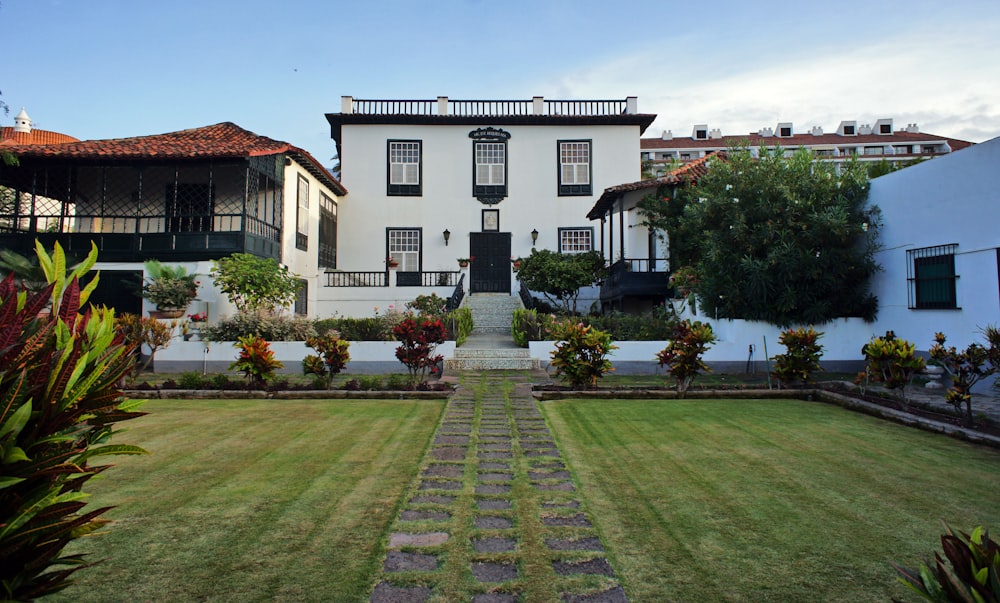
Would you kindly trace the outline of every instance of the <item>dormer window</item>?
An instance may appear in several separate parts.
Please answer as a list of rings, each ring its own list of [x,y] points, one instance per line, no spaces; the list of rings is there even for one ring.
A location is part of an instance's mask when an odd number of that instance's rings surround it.
[[[696,130],[695,135],[696,133],[696,139],[702,140],[707,139],[707,130],[701,129],[700,130]]]
[[[782,137],[791,137],[792,135],[792,131],[791,127],[790,127],[784,126],[786,127],[781,127],[779,130],[779,136]]]
[[[882,134],[891,134],[891,125],[887,124],[881,124],[880,126],[879,133]]]
[[[844,135],[855,135],[855,125],[845,125],[844,128]]]

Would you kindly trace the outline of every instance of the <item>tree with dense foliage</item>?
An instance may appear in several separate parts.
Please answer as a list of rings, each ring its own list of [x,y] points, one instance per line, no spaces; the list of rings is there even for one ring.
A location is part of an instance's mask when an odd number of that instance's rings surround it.
[[[695,292],[703,312],[709,316],[765,321],[776,325],[819,324],[838,317],[855,316],[874,321],[878,300],[869,291],[870,278],[880,269],[873,258],[877,247],[880,213],[877,208],[867,206],[868,178],[864,167],[856,160],[839,165],[816,160],[808,150],[798,150],[788,157],[782,148],[752,152],[745,147],[732,149],[723,157],[711,160],[707,174],[694,185],[681,186],[645,199],[638,205],[646,225],[668,234],[672,268],[691,267],[698,276]]]
[[[96,278],[81,290],[79,279],[97,262],[96,245],[86,260],[67,273],[65,254],[57,243],[51,257],[39,243],[35,246],[48,286],[36,294],[18,288],[14,275],[8,275],[0,284],[0,418],[0,600],[29,601],[66,588],[73,573],[89,565],[81,554],[64,555],[62,550],[69,542],[98,530],[108,521],[101,517],[110,507],[85,510],[88,495],[82,490],[90,478],[108,469],[110,465],[91,465],[91,460],[104,455],[144,453],[140,447],[109,443],[116,423],[143,415],[135,410],[140,403],[124,400],[118,385],[133,363],[131,347],[116,330],[113,311],[103,307],[80,312],[98,282]]]
[[[217,287],[227,296],[239,312],[249,312],[260,311],[273,312],[281,308],[289,306],[294,300],[299,287],[297,276],[272,258],[261,258],[245,253],[236,253],[218,260],[214,260],[211,274]]]
[[[548,300],[566,312],[575,314],[577,310],[577,301],[581,288],[593,285],[603,277],[605,272],[604,259],[598,251],[572,254],[554,252],[550,250],[532,250],[529,256],[517,259],[520,263],[518,278],[530,291],[542,293]]]

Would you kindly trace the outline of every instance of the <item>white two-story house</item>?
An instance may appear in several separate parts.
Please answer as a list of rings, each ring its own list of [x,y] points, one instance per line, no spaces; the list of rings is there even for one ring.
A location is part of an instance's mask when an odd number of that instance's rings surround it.
[[[573,253],[603,248],[602,227],[588,220],[586,214],[606,188],[640,178],[640,137],[656,115],[638,113],[637,99],[558,101],[535,97],[529,100],[452,100],[444,96],[433,100],[363,100],[344,96],[340,112],[327,114],[341,163],[341,181],[350,192],[350,201],[339,208],[336,267],[326,273],[325,286],[318,294],[317,315],[369,315],[392,304],[399,307],[422,293],[449,297],[455,292],[516,294],[518,287],[510,259],[528,255],[533,248]],[[459,266],[459,259],[472,259],[468,267]]]

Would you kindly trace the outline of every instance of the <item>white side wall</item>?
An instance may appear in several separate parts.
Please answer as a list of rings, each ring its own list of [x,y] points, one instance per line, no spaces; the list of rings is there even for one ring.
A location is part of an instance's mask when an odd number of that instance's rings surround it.
[[[932,345],[935,332],[945,332],[949,343],[961,348],[975,341],[982,341],[980,329],[989,324],[1000,324],[1000,292],[997,250],[1000,246],[1000,137],[984,143],[883,176],[872,181],[870,202],[882,209],[884,221],[882,236],[883,251],[876,257],[884,270],[873,280],[873,290],[879,298],[878,325],[882,331],[892,330],[899,336],[916,343],[918,349],[925,350]],[[955,259],[957,310],[908,309],[907,250],[958,243]]]

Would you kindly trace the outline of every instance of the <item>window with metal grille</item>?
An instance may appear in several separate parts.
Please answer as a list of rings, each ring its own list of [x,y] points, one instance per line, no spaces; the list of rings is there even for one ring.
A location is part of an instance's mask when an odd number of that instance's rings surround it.
[[[304,316],[308,314],[308,281],[301,279],[297,279],[298,287],[296,291],[293,310],[294,314]]]
[[[308,227],[309,205],[309,180],[300,174],[297,183],[297,203],[296,226],[296,248],[304,251],[308,249]]]
[[[957,244],[937,246],[907,250],[908,305],[909,309],[957,309],[956,284],[958,276],[955,271],[954,255],[957,249]]]
[[[591,141],[559,141],[559,196],[576,195],[592,195],[591,174]]]
[[[581,253],[593,250],[593,228],[559,228],[559,234],[560,252],[565,253]]]
[[[398,271],[403,272],[416,272],[420,270],[419,262],[420,258],[421,234],[420,229],[388,229],[388,256],[399,262]]]
[[[408,195],[419,196],[421,192],[421,141],[388,141],[388,195]]]
[[[319,251],[319,267],[334,269],[337,267],[337,206],[333,199],[320,191]]]

